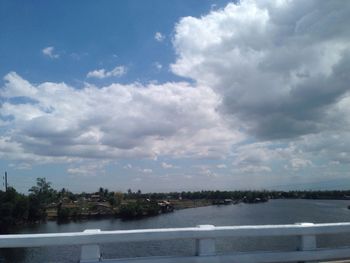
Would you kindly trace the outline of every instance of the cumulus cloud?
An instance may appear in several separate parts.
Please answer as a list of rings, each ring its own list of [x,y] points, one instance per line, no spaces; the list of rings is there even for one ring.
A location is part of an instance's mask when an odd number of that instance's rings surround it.
[[[31,85],[28,81],[22,78],[15,72],[10,72],[4,77],[5,85],[0,94],[3,97],[31,97],[31,98],[35,97],[36,93],[37,93],[37,89]]]
[[[186,83],[167,83],[160,85],[150,84],[146,86],[139,84],[122,85],[114,84],[103,87],[99,87],[88,85],[80,90],[62,83],[47,82],[38,84],[31,84],[16,73],[12,72],[5,76],[5,83],[0,94],[5,100],[2,105],[1,116],[6,117],[3,126],[3,132],[0,137],[0,158],[17,158],[46,161],[63,160],[137,158],[155,158],[159,155],[190,157],[218,157],[223,156],[229,152],[231,145],[243,139],[242,134],[229,128],[216,109],[220,102],[219,98],[211,89],[204,87],[193,87]],[[73,167],[67,172],[72,173],[86,172],[85,167]],[[23,98],[27,98],[21,102],[13,102],[13,98]]]
[[[350,3],[342,1],[323,2],[315,1],[264,1],[243,0],[237,4],[231,3],[221,10],[211,12],[199,18],[189,17],[182,18],[175,29],[174,45],[178,56],[176,62],[171,67],[172,71],[178,75],[194,79],[198,84],[211,87],[223,97],[221,111],[235,119],[239,119],[244,130],[260,139],[276,139],[295,138],[302,135],[316,133],[333,127],[333,119],[328,115],[343,96],[348,96],[350,76],[350,47],[349,43],[350,37]]]
[[[134,167],[130,164],[126,164],[126,165],[122,167],[125,169],[131,169]]]
[[[67,173],[71,175],[82,176],[98,176],[102,174],[105,174],[105,167],[108,163],[108,161],[102,160],[103,161],[99,161],[93,160],[95,161],[83,161],[80,165],[76,166],[72,166],[67,169]]]
[[[254,144],[249,144],[238,147],[233,153],[234,157],[233,166],[234,171],[237,171],[241,173],[254,173],[269,172],[271,171],[270,164],[270,160],[278,157],[278,153],[274,150],[269,149],[269,145],[266,143],[252,143]]]
[[[214,172],[209,169],[204,169],[200,170],[199,174],[207,177],[218,177],[218,174]]]
[[[168,169],[175,167],[171,164],[164,162],[162,162],[161,166],[163,167],[161,168]]]
[[[156,32],[154,36],[154,39],[159,42],[163,42],[165,40],[165,36],[160,32]]]
[[[248,174],[264,174],[271,178],[279,178],[281,173],[301,173],[306,170],[312,169],[320,174],[332,174],[325,169],[317,170],[322,163],[335,165],[350,165],[350,73],[350,1],[265,1],[243,0],[236,4],[230,2],[224,9],[214,10],[198,18],[185,16],[175,25],[173,43],[176,53],[176,60],[170,67],[173,73],[195,81],[159,84],[155,81],[146,85],[132,83],[128,85],[115,84],[99,87],[90,85],[77,89],[63,83],[44,83],[34,84],[24,79],[14,72],[7,74],[0,94],[3,98],[1,113],[0,157],[24,163],[61,161],[78,163],[68,168],[70,174],[86,173],[89,163],[79,163],[83,160],[130,158],[156,158],[161,155],[171,158],[188,157],[203,158],[225,158],[225,164],[200,169],[198,174],[217,177],[212,171],[225,172],[229,170],[235,175],[240,174],[249,181]],[[110,70],[100,69],[89,72],[87,78],[101,78],[124,76],[127,70],[123,65]],[[150,171],[126,164],[123,168],[142,173]],[[166,38],[158,31],[153,38],[159,42]],[[164,162],[160,165],[165,169],[172,165]],[[154,63],[155,68],[161,69],[162,65]],[[146,176],[156,176],[157,170]],[[53,48],[48,54],[55,54]]]
[[[118,66],[113,69],[109,71],[108,71],[105,69],[100,69],[91,71],[87,73],[87,78],[95,78],[102,79],[112,77],[120,77],[126,74],[127,72],[127,68],[124,66]]]
[[[297,158],[294,158],[290,160],[290,166],[289,168],[287,165],[288,169],[291,167],[293,170],[297,170],[297,171],[301,169],[305,168],[312,165],[312,162],[309,160]]]
[[[55,53],[55,48],[52,46],[48,46],[50,47],[44,47],[46,48],[42,49],[42,54],[52,59],[56,59],[59,58],[59,54]]]

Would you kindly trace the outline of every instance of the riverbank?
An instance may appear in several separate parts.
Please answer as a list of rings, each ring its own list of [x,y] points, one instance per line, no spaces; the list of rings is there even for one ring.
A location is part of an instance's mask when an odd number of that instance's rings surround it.
[[[244,198],[240,200],[226,199],[176,199],[160,200],[136,199],[126,200],[119,206],[113,207],[107,202],[90,202],[87,204],[80,203],[60,205],[59,208],[52,207],[47,210],[47,219],[51,221],[65,221],[85,219],[104,218],[112,218],[110,217],[125,219],[135,219],[145,217],[156,216],[178,210],[210,206],[233,205],[240,203],[250,203],[248,204],[267,202],[268,198],[258,198],[250,199]]]
[[[266,202],[273,199],[305,199],[350,200],[350,190],[344,191],[291,191],[287,192],[281,191],[210,191],[206,190],[193,192],[188,191],[164,193],[142,193],[140,189],[135,192],[130,189],[125,193],[110,191],[101,187],[99,188],[98,192],[88,193],[73,193],[64,188],[60,190],[53,189],[50,182],[47,182],[45,178],[37,178],[37,184],[29,189],[30,195],[19,194],[14,188],[9,187],[6,192],[0,191],[0,209],[1,213],[0,222],[0,232],[5,232],[19,223],[27,223],[31,224],[48,220],[57,220],[64,221],[95,218],[113,217],[125,219],[131,219],[158,215],[171,212],[175,210],[200,207],[214,205],[221,205],[236,204],[241,202],[248,203],[255,203]]]
[[[204,199],[197,199],[193,200],[170,200],[170,201],[173,205],[176,210],[191,208],[202,207],[209,206],[213,205],[213,204],[212,200]]]
[[[126,219],[130,219],[142,217],[153,216],[171,212],[175,210],[202,207],[213,205],[213,201],[208,199],[186,200],[171,199],[166,201],[160,200],[151,201],[139,200],[131,200],[125,201],[119,206],[113,207],[107,202],[92,202],[85,204],[73,204],[71,203],[62,205],[59,207],[51,207],[47,209],[47,220],[55,221],[96,218],[108,218],[112,217]]]

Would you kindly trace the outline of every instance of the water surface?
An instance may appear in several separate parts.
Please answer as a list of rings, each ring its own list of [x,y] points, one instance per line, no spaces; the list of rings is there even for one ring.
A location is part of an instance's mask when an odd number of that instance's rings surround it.
[[[287,224],[301,222],[326,223],[335,222],[350,222],[350,211],[347,207],[350,201],[340,200],[271,200],[267,203],[255,204],[243,204],[223,206],[213,206],[181,210],[168,214],[138,220],[124,221],[117,219],[109,219],[72,222],[64,224],[58,224],[54,222],[48,222],[44,224],[27,227],[18,230],[19,233],[41,233],[64,232],[75,232],[90,229],[112,230],[181,227],[191,227],[201,224],[212,224],[217,226],[240,225]],[[130,257],[158,255],[194,255],[194,240],[174,240],[176,241],[147,242],[104,244],[101,247],[104,258]],[[78,262],[80,253],[80,246],[65,246],[59,247],[12,249],[0,249],[0,262],[28,263],[47,262]],[[279,238],[267,238],[229,238],[217,240],[217,251],[222,252],[243,251],[269,249],[295,249],[298,245],[297,237]],[[350,238],[346,234],[334,236],[321,236],[317,241],[319,246],[350,245]]]

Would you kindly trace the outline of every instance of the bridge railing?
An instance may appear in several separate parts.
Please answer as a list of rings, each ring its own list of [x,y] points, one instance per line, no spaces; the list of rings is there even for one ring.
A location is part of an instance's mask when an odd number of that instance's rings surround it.
[[[35,234],[24,234],[0,235],[0,248],[29,247],[57,246],[76,245],[82,245],[80,262],[85,263],[105,261],[106,262],[157,262],[161,263],[184,262],[194,262],[198,263],[203,262],[218,262],[222,263],[229,262],[296,262],[315,261],[334,260],[350,258],[350,247],[326,248],[317,248],[316,235],[350,233],[350,223],[331,223],[327,224],[297,223],[299,224],[281,225],[232,226],[200,225],[196,227],[184,228],[145,229],[135,230],[100,231],[99,229],[86,230],[82,232]],[[111,259],[103,260],[101,256],[99,244],[104,243],[148,241],[171,240],[176,239],[192,239],[196,240],[196,252],[194,256],[145,257],[122,259]],[[294,251],[277,251],[239,252],[228,254],[219,254],[216,252],[215,241],[218,238],[233,237],[263,237],[265,236],[298,236],[300,239],[299,249]]]

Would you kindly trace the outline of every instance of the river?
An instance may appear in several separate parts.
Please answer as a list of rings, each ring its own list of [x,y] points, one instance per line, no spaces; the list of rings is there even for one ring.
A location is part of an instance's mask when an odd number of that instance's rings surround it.
[[[251,204],[243,204],[223,206],[212,206],[181,210],[171,213],[137,220],[125,221],[118,219],[109,219],[72,222],[64,224],[58,224],[54,222],[48,222],[44,224],[27,227],[19,229],[18,233],[41,233],[82,231],[86,229],[116,230],[123,229],[163,228],[174,227],[190,227],[202,224],[212,224],[217,226],[240,225],[281,224],[286,224],[300,222],[326,223],[335,222],[345,222],[350,221],[350,211],[347,207],[350,201],[340,200],[271,200],[267,203]],[[110,244],[103,244],[101,247],[104,258],[130,257],[158,255],[193,255],[195,244],[193,240],[177,240],[175,241],[148,242]],[[0,249],[0,262],[23,263],[52,262],[78,262],[80,253],[80,246],[65,246],[59,247],[12,249]],[[258,249],[293,249],[297,247],[298,241],[296,237],[274,238],[229,238],[217,240],[217,248],[218,252],[239,251],[246,251]],[[341,245],[350,245],[350,238],[346,234],[335,236],[323,236],[317,239],[319,247]]]

